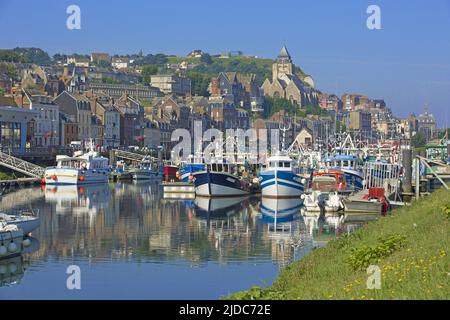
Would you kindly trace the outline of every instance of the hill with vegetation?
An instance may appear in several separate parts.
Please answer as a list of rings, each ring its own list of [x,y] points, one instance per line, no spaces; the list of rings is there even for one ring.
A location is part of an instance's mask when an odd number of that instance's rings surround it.
[[[310,254],[286,267],[270,287],[254,287],[249,290],[233,294],[228,298],[245,300],[258,299],[338,299],[354,300],[393,299],[439,299],[448,300],[450,296],[449,268],[450,228],[450,191],[442,188],[431,195],[414,202],[412,205],[393,211],[391,215],[370,223],[351,234],[329,242],[326,247],[315,250]],[[381,287],[377,289],[367,289],[368,275],[367,269],[369,265],[377,265],[381,273]]]
[[[15,48],[13,49],[0,49],[0,61],[6,62],[23,63],[30,63],[47,66],[51,64],[52,60],[48,54],[48,53],[43,50],[39,48]]]

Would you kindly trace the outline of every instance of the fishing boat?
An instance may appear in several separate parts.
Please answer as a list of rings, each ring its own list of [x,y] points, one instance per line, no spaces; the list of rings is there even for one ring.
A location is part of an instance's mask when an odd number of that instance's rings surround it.
[[[183,163],[180,168],[178,172],[179,179],[183,182],[187,183],[192,181],[194,173],[205,170],[205,164],[201,163]]]
[[[344,209],[346,214],[350,214],[354,213],[361,214],[368,214],[385,215],[389,209],[389,203],[388,199],[384,195],[384,188],[369,188],[368,193],[366,194],[360,193],[349,197],[343,200]]]
[[[262,193],[262,197],[275,198],[299,198],[303,194],[305,181],[293,168],[293,160],[287,155],[276,155],[268,158],[266,168],[260,171],[259,176]]]
[[[193,173],[193,179],[197,196],[210,197],[230,197],[246,195],[250,194],[252,190],[252,185],[246,176],[238,171],[244,167],[240,165],[232,163],[215,163],[205,164],[205,170],[199,171]]]
[[[327,169],[333,169],[342,171],[345,175],[346,184],[348,189],[352,188],[355,191],[363,190],[364,178],[362,171],[357,168],[357,157],[353,155],[336,155],[325,158],[325,165]]]
[[[146,157],[140,163],[138,167],[130,169],[129,172],[133,180],[151,180],[155,179],[160,178],[162,177],[163,173],[159,171],[159,166],[156,165],[151,159]],[[162,166],[162,170],[164,170],[163,168]]]
[[[0,223],[8,225],[14,225],[21,229],[24,235],[26,235],[30,233],[39,227],[40,223],[40,219],[32,213],[27,211],[23,211],[16,215],[3,213],[0,213]]]
[[[93,143],[91,142],[90,150],[85,153],[82,151],[76,151],[72,157],[64,155],[56,155],[57,167],[49,167],[45,170],[43,183],[51,185],[76,184],[107,183],[109,175],[111,172],[108,159],[100,155],[98,152],[94,151]]]
[[[316,174],[313,178],[312,183],[312,193],[302,195],[302,199],[304,200],[304,205],[308,211],[315,212],[321,212],[322,210],[326,212],[337,212],[342,208],[340,196],[338,194],[338,189],[336,179],[334,176],[319,175]]]
[[[131,180],[131,174],[129,173],[129,169],[124,160],[120,160],[116,162],[116,164],[115,168],[112,173],[112,177],[114,181],[121,180],[119,181],[127,180]]]

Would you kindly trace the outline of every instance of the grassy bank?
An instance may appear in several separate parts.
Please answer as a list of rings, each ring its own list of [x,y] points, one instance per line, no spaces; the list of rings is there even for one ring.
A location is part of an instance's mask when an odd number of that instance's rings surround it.
[[[450,239],[450,192],[442,188],[431,195],[416,202],[411,206],[396,210],[392,215],[369,223],[364,227],[345,237],[332,241],[324,248],[314,250],[311,254],[292,264],[283,270],[272,286],[264,288],[254,287],[249,290],[233,294],[228,298],[235,299],[434,299],[450,299],[450,261],[449,257]],[[377,265],[381,271],[381,289],[367,290],[367,265]]]

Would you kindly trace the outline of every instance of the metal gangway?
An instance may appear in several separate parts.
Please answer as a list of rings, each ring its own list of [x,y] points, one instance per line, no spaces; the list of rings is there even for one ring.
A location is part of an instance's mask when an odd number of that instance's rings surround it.
[[[36,178],[40,178],[44,176],[45,168],[34,164],[0,151],[0,165],[22,173],[28,176]]]
[[[115,157],[129,160],[134,161],[141,161],[145,159],[143,158],[151,158],[153,161],[155,158],[147,156],[147,155],[135,153],[134,152],[126,151],[118,149],[114,149],[112,150],[111,150],[114,154]]]

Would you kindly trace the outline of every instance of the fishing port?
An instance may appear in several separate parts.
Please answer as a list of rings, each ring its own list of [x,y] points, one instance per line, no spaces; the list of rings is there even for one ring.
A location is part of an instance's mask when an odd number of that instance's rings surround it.
[[[80,0],[71,5],[60,1],[1,0],[0,25],[4,27],[0,43],[0,300],[151,300],[145,310],[160,311],[169,318],[212,318],[230,307],[228,317],[252,316],[249,306],[261,307],[266,317],[278,318],[283,310],[296,315],[303,307],[298,300],[392,300],[450,300],[450,112],[450,46],[441,35],[449,24],[450,5],[445,0],[434,3],[379,0],[379,4],[313,1],[232,1],[221,3],[194,1],[132,1],[127,4]],[[338,309],[330,305],[329,311],[338,314]],[[166,306],[160,300],[175,300]]]

